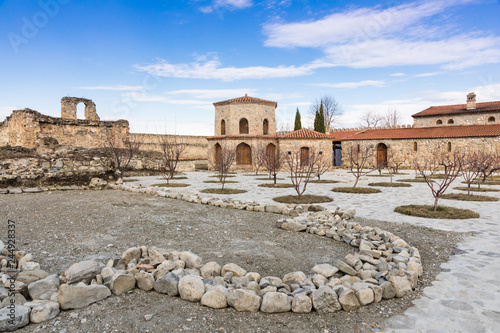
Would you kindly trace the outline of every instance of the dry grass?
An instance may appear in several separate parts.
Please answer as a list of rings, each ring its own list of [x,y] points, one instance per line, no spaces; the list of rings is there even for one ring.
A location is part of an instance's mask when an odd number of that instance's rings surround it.
[[[318,183],[322,184],[339,183],[339,181],[331,180],[309,180],[309,183]]]
[[[293,188],[294,186],[293,184],[285,183],[279,183],[275,184],[271,183],[263,183],[265,184],[261,184],[257,185],[260,187],[275,188]]]
[[[365,194],[380,193],[381,191],[377,189],[372,188],[358,187],[336,187],[332,189],[333,192],[350,193],[361,194]]]
[[[481,216],[479,214],[470,210],[444,206],[438,206],[436,211],[434,211],[434,207],[431,205],[407,205],[396,207],[394,211],[405,215],[428,218],[443,219],[463,219],[478,218]]]
[[[299,198],[298,196],[292,195],[288,195],[286,196],[282,196],[273,198],[273,200],[280,203],[293,204],[303,204],[322,203],[329,202],[333,201],[333,199],[327,196],[305,195],[303,195]]]
[[[160,184],[155,184],[151,186],[164,187],[185,187],[190,186],[190,184],[180,183],[158,183]]]
[[[219,183],[220,185],[221,181],[217,180],[207,180],[209,181],[204,181],[204,183]],[[238,181],[226,181],[223,183],[238,183]]]
[[[139,181],[139,179],[131,178],[127,178],[129,179],[123,179],[123,182],[132,182]]]
[[[209,189],[204,189],[199,192],[205,193],[218,194],[238,194],[247,192],[246,190],[236,189],[231,189],[227,188],[223,189],[217,188],[207,188]]]
[[[425,180],[422,178],[414,178],[412,179],[401,179],[396,181],[401,182],[410,182],[421,183],[425,183]]]
[[[470,195],[470,196],[464,193],[451,193],[449,194],[444,194],[440,196],[440,198],[445,199],[457,200],[464,201],[499,201],[499,198],[481,195]]]
[[[500,192],[500,189],[489,188],[485,188],[483,187],[479,188],[474,186],[471,186],[470,191],[477,192]],[[467,187],[457,187],[454,189],[465,191],[467,191]]]
[[[229,174],[225,177],[227,178],[236,177],[233,173],[233,175]],[[208,177],[218,178],[220,176],[218,175],[212,175]]]
[[[259,180],[268,181],[273,180],[273,178],[269,178],[268,177],[264,178],[255,178],[255,180]],[[284,180],[284,178],[276,178],[276,180]]]
[[[394,183],[388,182],[379,182],[377,183],[371,183],[367,184],[370,186],[387,187],[411,187],[411,184],[406,183],[402,182],[397,183],[393,182]]]

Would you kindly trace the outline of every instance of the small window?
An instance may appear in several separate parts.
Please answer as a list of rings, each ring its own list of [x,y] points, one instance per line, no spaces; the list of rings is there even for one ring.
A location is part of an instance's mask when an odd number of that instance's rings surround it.
[[[443,123],[441,119],[438,119],[436,122],[437,125],[442,125],[442,123]]]
[[[413,147],[414,151],[416,152],[418,150],[418,146],[417,142],[414,142]]]
[[[288,155],[291,155],[293,153],[290,151],[288,151]]]
[[[269,129],[269,123],[267,119],[264,119],[263,124],[263,135],[268,135]]]
[[[240,134],[248,134],[249,132],[248,120],[246,118],[242,118],[239,123],[239,130]]]
[[[451,142],[448,142],[448,152],[451,152],[452,148],[452,146]]]
[[[492,116],[488,118],[488,122],[490,123],[494,123],[496,121],[495,117]]]
[[[319,155],[322,155],[324,153],[321,151],[320,150]]]
[[[357,151],[359,154],[361,149],[360,148],[360,144],[358,144],[357,147]]]
[[[454,120],[453,119],[449,119],[448,122],[448,124],[454,124]]]
[[[226,134],[225,121],[226,120],[222,120],[221,123],[221,135],[225,135]]]

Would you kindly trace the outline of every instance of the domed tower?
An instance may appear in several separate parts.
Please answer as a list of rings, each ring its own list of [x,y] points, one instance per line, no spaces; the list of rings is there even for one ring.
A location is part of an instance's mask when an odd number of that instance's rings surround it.
[[[265,148],[270,152],[276,151],[277,146],[276,133],[275,110],[277,106],[277,102],[246,96],[213,103],[215,108],[215,117],[214,136],[207,138],[209,145],[209,162],[213,167],[222,153],[223,148],[236,151],[236,168],[247,169],[252,167],[255,153],[261,149]]]
[[[229,136],[248,135],[252,136],[267,135],[273,136],[276,134],[275,111],[277,106],[277,102],[256,98],[246,95],[241,97],[213,103],[215,107],[215,136]]]

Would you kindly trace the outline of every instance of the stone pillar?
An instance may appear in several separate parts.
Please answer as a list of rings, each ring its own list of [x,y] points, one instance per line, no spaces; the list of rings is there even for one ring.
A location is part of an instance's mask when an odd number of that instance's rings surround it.
[[[472,92],[467,95],[467,110],[475,110],[476,108],[476,97],[475,93]]]

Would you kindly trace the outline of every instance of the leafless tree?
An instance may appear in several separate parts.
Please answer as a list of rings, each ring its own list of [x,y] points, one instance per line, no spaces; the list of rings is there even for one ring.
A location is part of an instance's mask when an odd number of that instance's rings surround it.
[[[173,178],[176,173],[177,167],[182,155],[187,147],[187,143],[178,142],[178,137],[175,135],[160,135],[159,138],[159,144],[161,148],[162,155],[162,162],[160,166],[161,175],[166,179],[167,183]]]
[[[296,152],[290,152],[286,154],[285,161],[285,166],[290,173],[290,177],[295,190],[296,190],[299,200],[303,194],[306,190],[306,188],[311,176],[314,174],[314,169],[318,159],[320,155],[311,149],[306,159],[302,158],[300,151]]]
[[[284,156],[280,151],[278,147],[274,152],[268,151],[266,151],[264,163],[264,168],[268,171],[270,180],[272,176],[274,182],[275,185],[277,181],[277,174],[278,172],[281,168],[283,164],[284,160]]]
[[[467,151],[464,156],[462,176],[467,184],[467,189],[469,197],[471,195],[470,188],[472,183],[477,180],[480,174],[479,163],[480,157],[480,153],[476,151]]]
[[[477,167],[479,171],[480,175],[478,178],[478,188],[482,184],[480,183],[486,181],[486,178],[490,176],[494,173],[500,170],[500,154],[496,151],[482,151],[477,154]]]
[[[370,111],[365,111],[360,117],[359,121],[359,125],[366,128],[374,128],[378,126],[382,123],[383,119],[383,117],[379,115],[376,111],[372,110],[368,110]]]
[[[265,146],[261,144],[259,145],[258,145],[254,151],[255,151],[252,157],[252,162],[255,172],[256,176],[257,175],[260,169],[264,167],[265,168],[267,151]]]
[[[332,163],[327,157],[326,159],[324,155],[320,154],[314,166],[314,173],[316,177],[317,177],[319,181],[321,176],[322,175],[331,168],[332,164]]]
[[[367,169],[369,166],[369,160],[373,157],[372,150],[369,146],[361,144],[351,144],[347,146],[347,155],[351,173],[355,176],[356,179],[353,188],[357,186],[358,182],[361,177],[366,175],[375,169]]]
[[[217,177],[219,181],[223,190],[224,188],[229,171],[236,158],[236,149],[231,149],[226,147],[222,147],[220,154],[216,156],[214,168],[217,173]]]
[[[457,152],[449,154],[442,154],[436,151],[433,158],[424,162],[415,159],[415,166],[418,172],[424,179],[431,190],[434,197],[434,211],[437,211],[438,201],[440,196],[443,195],[450,185],[462,172],[463,167],[464,155]],[[440,174],[440,179],[433,177],[442,171],[444,167],[444,174]]]
[[[405,161],[401,154],[396,151],[393,149],[389,149],[387,152],[388,162],[387,166],[387,170],[390,176],[391,182],[392,184],[394,174],[398,173],[399,169],[404,162]]]
[[[111,130],[106,130],[106,136],[105,147],[108,153],[112,159],[115,165],[119,179],[123,178],[128,167],[132,159],[138,152],[143,143],[142,141],[137,139],[133,140],[129,137],[122,140],[116,138]]]
[[[391,108],[387,110],[387,112],[383,115],[382,120],[382,125],[386,127],[393,128],[394,128],[399,125],[401,125],[402,120],[402,116],[400,112],[395,108]]]
[[[310,108],[310,114],[314,117],[317,110],[319,113],[321,102],[323,105],[323,109],[325,121],[325,128],[327,131],[331,131],[335,123],[339,121],[340,116],[342,116],[344,112],[343,107],[339,103],[333,96],[326,95],[319,99],[314,101]]]

